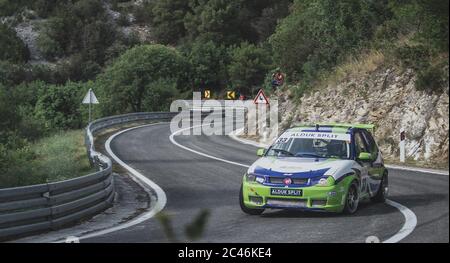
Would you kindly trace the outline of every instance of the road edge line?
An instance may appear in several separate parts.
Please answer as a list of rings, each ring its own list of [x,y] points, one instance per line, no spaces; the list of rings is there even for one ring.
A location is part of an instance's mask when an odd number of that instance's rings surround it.
[[[167,198],[165,193],[162,188],[152,181],[143,175],[133,168],[128,165],[115,155],[110,146],[111,142],[118,136],[129,131],[141,128],[156,125],[163,123],[151,123],[153,124],[148,124],[134,127],[123,130],[116,133],[109,137],[105,144],[106,150],[111,157],[115,161],[129,172],[130,172],[133,177],[143,184],[145,191],[149,190],[154,192],[156,196],[156,203],[154,204],[151,203],[148,211],[133,219],[129,221],[110,228],[105,229],[101,230],[88,234],[77,237],[79,240],[91,238],[101,236],[131,227],[141,223],[153,217],[162,210],[165,206],[167,202]]]
[[[396,208],[402,213],[405,219],[405,222],[401,229],[393,236],[382,242],[385,243],[396,243],[400,241],[409,235],[413,232],[417,224],[417,218],[414,212],[405,206],[397,202],[387,199],[386,202],[387,204]]]

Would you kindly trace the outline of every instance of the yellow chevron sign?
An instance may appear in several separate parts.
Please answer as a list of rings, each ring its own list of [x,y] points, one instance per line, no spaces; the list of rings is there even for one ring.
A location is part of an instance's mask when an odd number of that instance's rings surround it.
[[[204,93],[204,98],[206,99],[210,99],[211,98],[211,94],[210,90],[205,90]]]
[[[234,100],[236,97],[236,92],[234,91],[227,91],[227,99],[232,100]]]

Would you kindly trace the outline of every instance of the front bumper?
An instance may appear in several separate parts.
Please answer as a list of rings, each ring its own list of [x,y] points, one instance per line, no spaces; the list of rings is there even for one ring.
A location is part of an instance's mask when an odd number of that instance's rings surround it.
[[[341,183],[336,185],[323,187],[321,186],[314,186],[295,188],[290,188],[288,189],[302,190],[302,196],[279,196],[271,195],[270,188],[285,188],[283,187],[278,187],[268,186],[254,182],[247,182],[244,177],[243,186],[243,197],[244,205],[249,208],[271,208],[294,209],[320,211],[335,212],[341,212],[344,208],[346,192],[346,187]]]

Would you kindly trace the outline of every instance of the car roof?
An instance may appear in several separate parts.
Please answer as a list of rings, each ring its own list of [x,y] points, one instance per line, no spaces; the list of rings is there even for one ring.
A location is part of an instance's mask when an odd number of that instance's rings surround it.
[[[358,124],[336,123],[318,123],[316,124],[307,124],[301,125],[288,129],[288,131],[295,131],[300,132],[298,131],[309,132],[321,132],[344,133],[348,133],[353,129],[357,128],[358,129],[365,129],[371,132],[373,132],[375,127],[375,125],[371,124]]]

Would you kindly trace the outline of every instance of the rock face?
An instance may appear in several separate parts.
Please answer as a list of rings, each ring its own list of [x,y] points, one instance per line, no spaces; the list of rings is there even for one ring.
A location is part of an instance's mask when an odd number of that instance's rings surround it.
[[[45,20],[39,19],[41,20],[35,19],[36,20],[22,22],[15,27],[15,31],[16,31],[18,36],[27,46],[29,50],[30,54],[30,63],[40,64],[46,62],[42,54],[39,49],[37,44],[37,40],[39,33],[35,28]]]
[[[449,92],[448,83],[446,90],[440,94],[430,94],[424,91],[418,91],[415,87],[416,76],[412,70],[401,71],[393,68],[384,68],[358,78],[352,77],[347,77],[335,84],[330,84],[317,91],[303,96],[299,105],[295,107],[282,95],[279,100],[284,112],[281,116],[283,128],[296,123],[333,122],[350,123],[371,123],[376,125],[375,136],[386,159],[396,161],[399,157],[400,130],[404,129],[406,133],[406,154],[408,159],[417,163],[430,165],[447,163],[449,156]]]

